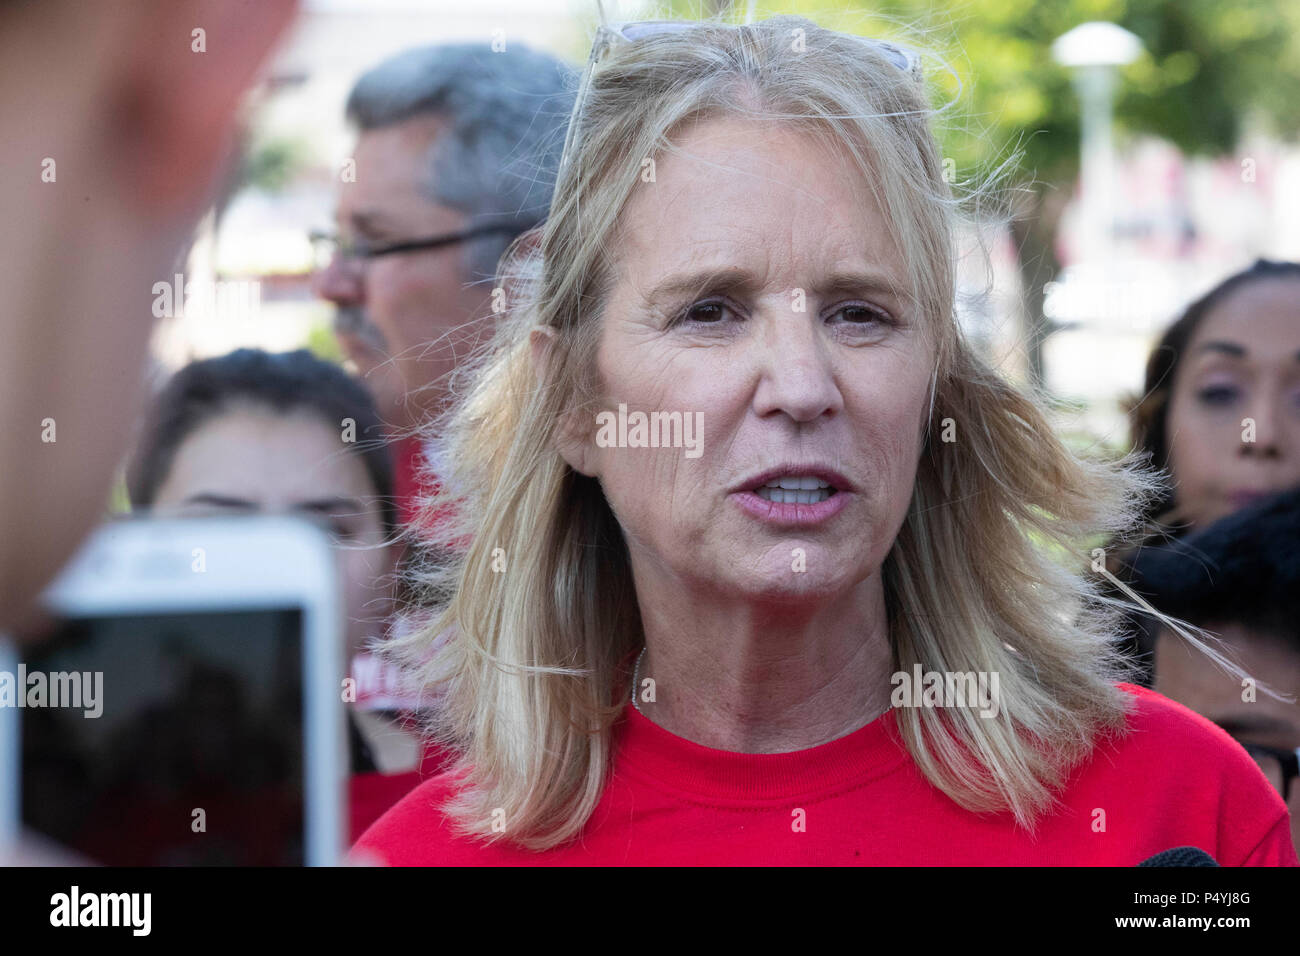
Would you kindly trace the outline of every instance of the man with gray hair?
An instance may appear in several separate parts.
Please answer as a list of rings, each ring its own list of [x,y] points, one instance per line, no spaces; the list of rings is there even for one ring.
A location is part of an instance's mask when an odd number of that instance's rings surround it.
[[[554,57],[514,44],[499,53],[485,43],[423,47],[396,54],[362,76],[349,95],[347,116],[360,132],[354,153],[355,176],[344,176],[336,213],[339,235],[330,241],[330,264],[316,275],[317,294],[337,304],[336,329],[340,344],[376,397],[381,414],[399,434],[430,420],[445,398],[447,377],[460,359],[490,331],[492,280],[498,259],[516,236],[545,220],[577,82],[573,71]],[[416,447],[409,438],[398,446],[399,500],[406,518]]]

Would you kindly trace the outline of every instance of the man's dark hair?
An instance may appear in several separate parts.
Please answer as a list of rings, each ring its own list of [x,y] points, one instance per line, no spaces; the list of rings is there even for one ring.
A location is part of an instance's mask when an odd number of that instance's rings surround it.
[[[1165,545],[1141,548],[1131,565],[1133,588],[1162,612],[1200,626],[1235,623],[1284,642],[1300,654],[1300,487],[1230,514],[1206,528]],[[1142,650],[1150,655],[1158,623],[1147,617]]]
[[[382,425],[369,392],[341,368],[304,350],[273,354],[257,349],[240,349],[226,355],[193,362],[178,371],[155,396],[135,453],[127,468],[127,489],[133,509],[150,507],[173,465],[176,452],[185,439],[206,423],[240,404],[259,406],[281,413],[303,410],[314,413],[331,426],[342,429],[345,418],[354,420],[357,439],[353,449],[360,454],[381,505],[386,536],[393,534],[398,520],[393,495],[393,464],[382,434]]]

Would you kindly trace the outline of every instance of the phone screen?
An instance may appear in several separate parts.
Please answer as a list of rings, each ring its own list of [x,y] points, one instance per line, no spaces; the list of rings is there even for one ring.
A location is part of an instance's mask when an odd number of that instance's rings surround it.
[[[60,621],[48,638],[27,651],[16,677],[21,730],[21,816],[25,826],[100,864],[126,866],[209,865],[302,865],[304,824],[302,623],[299,609],[72,618]]]

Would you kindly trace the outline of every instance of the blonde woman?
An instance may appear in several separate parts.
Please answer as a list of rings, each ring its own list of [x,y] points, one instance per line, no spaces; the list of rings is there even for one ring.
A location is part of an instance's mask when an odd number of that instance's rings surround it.
[[[1141,473],[1075,459],[1053,435],[1041,412],[983,365],[963,341],[953,318],[952,214],[919,71],[908,52],[786,17],[743,26],[650,23],[601,29],[575,110],[549,221],[534,242],[520,242],[502,290],[506,315],[444,435],[450,483],[471,546],[433,577],[451,595],[441,620],[402,649],[421,683],[446,695],[437,735],[464,755],[456,769],[420,787],[367,831],[358,852],[395,864],[764,864],[1132,864],[1172,847],[1197,846],[1225,864],[1294,864],[1286,808],[1249,757],[1213,725],[1156,694],[1127,685],[1112,643],[1112,612],[1083,568],[1085,534],[1126,529],[1153,489]]]

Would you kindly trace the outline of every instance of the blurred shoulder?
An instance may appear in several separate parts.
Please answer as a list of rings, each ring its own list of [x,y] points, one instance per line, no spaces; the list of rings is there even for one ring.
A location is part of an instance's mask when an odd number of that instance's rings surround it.
[[[471,844],[456,835],[442,809],[447,800],[456,792],[461,777],[450,769],[421,783],[390,808],[363,833],[352,849],[351,856],[359,863],[376,863],[390,866],[452,864],[457,862],[458,850]]]

